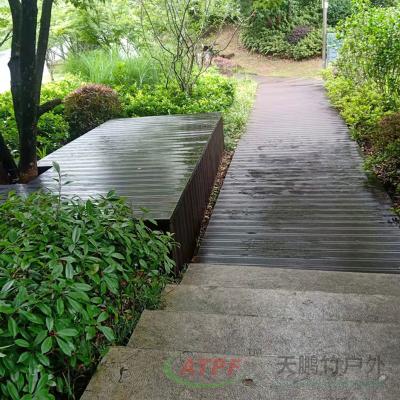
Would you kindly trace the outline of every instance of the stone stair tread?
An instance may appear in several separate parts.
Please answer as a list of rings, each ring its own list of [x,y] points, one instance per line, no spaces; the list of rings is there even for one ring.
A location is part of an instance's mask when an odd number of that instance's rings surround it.
[[[256,353],[260,355],[312,354],[319,355],[378,354],[392,363],[400,363],[400,324],[388,323],[369,323],[346,321],[286,321],[250,316],[225,315],[194,312],[150,311],[146,310],[142,315],[128,344],[129,347],[176,351],[187,351],[245,355]]]
[[[217,264],[191,264],[184,276],[181,284],[229,287],[236,287],[262,289],[283,289],[297,291],[317,291],[339,293],[378,294],[396,296],[400,296],[400,275],[392,274],[361,273],[349,272],[292,269],[282,268],[266,268],[258,266],[244,266]]]
[[[317,320],[375,322],[391,322],[396,323],[400,321],[400,297],[384,295],[371,295],[348,293],[333,293],[314,291],[298,291],[279,289],[265,289],[231,288],[212,286],[180,285],[168,285],[164,292],[164,306],[167,311],[188,311],[218,314],[253,316],[275,319],[300,321],[305,320]]]
[[[299,358],[291,361],[292,376],[288,371],[281,372],[284,358],[274,357],[254,357],[234,355],[238,367],[228,378],[228,368],[233,357],[216,353],[194,353],[113,347],[101,363],[80,400],[201,400],[220,400],[224,399],[235,400],[285,400],[289,399],[308,400],[352,399],[357,400],[397,400],[400,392],[400,382],[398,378],[400,366],[388,364],[371,369],[370,363],[361,363],[361,368],[349,368],[344,372],[335,375],[331,365],[325,368],[325,361],[317,360],[316,367],[306,373],[300,366],[305,364]],[[194,363],[194,376],[179,372],[188,359],[192,359]],[[214,372],[214,377],[211,373],[212,366],[221,359],[225,360],[226,367]],[[200,376],[199,360],[209,360],[203,376]],[[207,387],[208,383],[218,383],[220,387]],[[339,365],[347,365],[344,360]]]

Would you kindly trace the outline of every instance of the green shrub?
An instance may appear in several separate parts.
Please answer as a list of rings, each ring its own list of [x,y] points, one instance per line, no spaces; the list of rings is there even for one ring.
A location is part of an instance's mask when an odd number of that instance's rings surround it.
[[[345,19],[352,14],[352,0],[329,0],[328,17],[328,24],[333,27],[337,25],[341,21]]]
[[[259,30],[252,27],[248,27],[242,32],[241,39],[245,47],[252,51],[267,55],[287,57],[290,51],[290,44],[286,41],[287,33],[276,30],[263,29]]]
[[[245,129],[253,104],[257,86],[256,81],[246,78],[235,81],[235,94],[233,104],[223,112],[224,128],[224,134],[225,148],[230,151],[234,150]]]
[[[400,140],[400,113],[398,112],[386,116],[381,119],[372,136],[372,140],[375,147],[380,150],[384,150],[392,143]],[[399,155],[400,158],[400,152]]]
[[[75,138],[98,126],[106,121],[117,117],[121,115],[121,104],[117,92],[111,88],[104,85],[96,84],[88,84],[77,89],[66,97],[64,101],[65,111],[65,117],[69,124],[70,128],[70,134],[71,138]]]
[[[295,40],[293,30],[290,35],[282,31],[276,30],[263,29],[257,32],[252,31],[253,28],[247,28],[242,34],[242,42],[250,50],[266,55],[276,56],[298,60],[314,57],[322,52],[322,33],[320,29],[314,29],[303,38],[300,39],[300,35],[297,35]]]
[[[393,112],[392,105],[385,97],[374,82],[366,82],[362,85],[358,84],[351,79],[341,75],[335,75],[329,70],[325,75],[327,92],[333,105],[338,108],[342,116],[351,129],[355,138],[361,140],[369,140],[371,135],[379,121],[387,114]]]
[[[39,120],[37,142],[38,144],[39,156],[43,156],[65,144],[68,140],[69,134],[68,132],[69,128],[64,116],[64,105],[59,105],[54,109],[42,115]],[[14,115],[11,93],[8,91],[0,94],[0,132],[15,155],[18,154],[18,132]],[[67,76],[64,80],[46,84],[43,86],[41,99],[42,103],[57,98],[63,98],[82,84],[80,80],[72,76]]]
[[[39,158],[43,158],[48,154],[56,150],[68,142],[70,137],[69,132],[69,125],[66,120],[62,111],[54,111],[45,114],[41,117],[38,123],[38,131],[37,135],[38,147],[38,154]]]
[[[399,192],[400,188],[400,120],[398,111],[400,107],[400,99],[396,98],[389,100],[376,83],[370,81],[360,85],[350,78],[339,75],[334,75],[331,70],[325,73],[326,85],[330,99],[334,106],[338,108],[351,130],[353,137],[369,150],[365,165],[366,169],[373,171],[384,184],[388,186],[391,190]]]
[[[172,83],[166,88],[164,84],[159,84],[152,88],[147,86],[140,89],[134,86],[128,89],[120,88],[123,100],[123,107],[126,115],[130,117],[137,116],[163,115],[170,114],[184,114],[221,111],[225,110],[232,104],[234,95],[234,85],[228,78],[215,74],[210,73],[201,77],[196,84],[190,96],[182,92],[177,84]]]
[[[346,20],[340,30],[343,41],[343,45],[340,51],[340,57],[337,64],[340,73],[359,84],[370,81],[374,82],[378,87],[380,92],[384,93],[388,100],[400,96],[400,7],[383,8],[379,7],[367,7],[363,5],[361,9]]]
[[[296,45],[298,43],[308,35],[312,30],[311,26],[301,25],[293,28],[293,30],[288,34],[287,38],[287,42],[292,45]]]
[[[145,85],[154,85],[160,81],[160,77],[159,64],[150,57],[144,54],[133,57],[123,57],[118,49],[107,50],[99,49],[70,56],[67,60],[64,67],[67,72],[72,73],[78,76],[86,82],[97,83],[113,86],[123,85],[128,86],[135,84],[139,87]]]
[[[23,198],[12,193],[0,206],[0,345],[0,398],[5,399],[21,400],[38,399],[54,399],[54,394],[59,393],[71,399],[82,383],[82,377],[91,372],[109,344],[124,344],[131,332],[138,315],[145,306],[154,306],[173,266],[169,256],[173,243],[171,236],[147,228],[143,221],[133,217],[131,208],[121,199],[110,193],[106,196],[84,201],[78,199],[64,200],[56,195],[38,192]]]
[[[320,27],[322,22],[320,6],[319,2],[305,0],[293,2],[289,0],[259,0],[254,2],[252,6],[253,10],[247,26],[243,29],[241,37],[243,44],[249,49],[265,55],[277,56],[287,58],[301,59],[313,57],[321,53],[322,45],[322,37]]]
[[[381,182],[387,186],[392,191],[398,195],[400,192],[400,140],[396,140],[387,145],[384,150],[374,153],[368,157],[365,164],[366,168],[372,171],[377,175]],[[400,212],[399,208],[396,212]]]
[[[321,54],[322,48],[322,31],[318,29],[315,29],[291,48],[290,53],[291,57],[296,60],[300,60],[310,58],[315,56]]]

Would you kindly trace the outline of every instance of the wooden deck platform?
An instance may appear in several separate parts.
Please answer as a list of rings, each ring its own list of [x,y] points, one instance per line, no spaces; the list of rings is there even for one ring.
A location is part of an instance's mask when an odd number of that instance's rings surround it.
[[[272,78],[263,78],[259,87],[255,105],[245,135],[241,140],[234,156],[201,246],[197,260],[203,263],[233,264],[364,272],[400,273],[400,230],[391,211],[392,203],[384,190],[369,180],[364,172],[357,144],[351,140],[347,127],[336,111],[329,104],[321,81],[315,80]]]
[[[161,227],[175,234],[176,240],[181,244],[180,248],[175,250],[174,258],[179,268],[192,257],[204,212],[211,192],[223,149],[223,137],[221,116],[217,113],[177,116],[164,116],[110,120],[39,161],[40,167],[44,169],[51,166],[53,161],[58,162],[65,177],[71,183],[63,187],[63,196],[78,196],[84,199],[98,195],[103,195],[112,190],[129,200],[137,216],[144,216],[140,208],[147,208],[149,212],[146,217],[157,220]],[[56,190],[54,179],[56,172],[51,168],[27,185],[12,185],[0,187],[0,194],[12,190],[23,193],[43,188]]]

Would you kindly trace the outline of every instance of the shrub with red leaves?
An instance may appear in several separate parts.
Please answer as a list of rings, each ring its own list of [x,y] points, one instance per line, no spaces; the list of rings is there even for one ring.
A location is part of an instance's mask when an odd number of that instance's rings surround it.
[[[400,111],[386,116],[381,119],[376,130],[373,135],[373,144],[379,149],[385,149],[389,144],[394,142],[400,139]]]
[[[298,43],[308,35],[312,30],[313,29],[309,26],[301,25],[299,26],[294,27],[294,29],[288,34],[287,38],[287,42],[293,45],[295,45]]]
[[[88,84],[77,89],[67,96],[64,101],[65,109],[65,116],[69,124],[71,137],[72,139],[78,137],[108,120],[115,118],[121,115],[121,104],[117,92],[107,86],[99,84]]]

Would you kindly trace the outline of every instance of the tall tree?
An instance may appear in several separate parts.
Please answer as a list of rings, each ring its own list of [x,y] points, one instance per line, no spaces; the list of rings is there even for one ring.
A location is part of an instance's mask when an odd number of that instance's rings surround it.
[[[0,138],[0,183],[20,182],[25,183],[38,175],[36,148],[37,123],[40,116],[61,102],[59,98],[40,105],[40,99],[42,80],[49,35],[53,0],[42,0],[40,15],[38,9],[38,0],[8,0],[12,19],[11,55],[9,65],[11,80],[11,90],[15,117],[19,134],[19,164],[17,165],[3,138]]]

